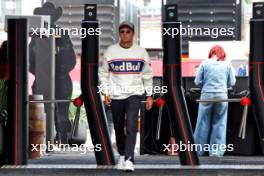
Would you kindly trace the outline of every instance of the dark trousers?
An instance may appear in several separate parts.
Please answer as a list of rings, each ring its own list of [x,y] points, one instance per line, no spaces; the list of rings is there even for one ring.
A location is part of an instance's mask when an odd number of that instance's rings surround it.
[[[136,142],[137,124],[138,118],[138,114],[141,102],[142,96],[133,95],[125,99],[119,100],[112,100],[111,105],[112,114],[113,118],[114,126],[116,137],[116,142],[118,151],[120,155],[124,155],[125,159],[129,159],[134,162],[134,150]]]

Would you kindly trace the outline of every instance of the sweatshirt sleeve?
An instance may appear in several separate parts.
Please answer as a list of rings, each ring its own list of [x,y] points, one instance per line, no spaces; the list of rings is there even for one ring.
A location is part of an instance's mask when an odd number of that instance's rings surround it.
[[[204,67],[202,62],[201,65],[200,65],[196,76],[194,81],[195,85],[200,86],[200,88],[203,84],[203,81]]]
[[[150,65],[150,59],[148,54],[146,50],[144,48],[144,57],[145,61],[144,66],[142,72],[142,76],[144,88],[147,94],[147,96],[151,96],[152,95],[153,83],[153,74],[152,69]]]
[[[110,75],[108,63],[106,57],[107,59],[107,51],[106,51],[103,58],[102,59],[100,66],[99,64],[98,72],[99,84],[99,88],[101,91],[101,93],[105,95],[109,95],[110,91],[109,90],[109,77]]]

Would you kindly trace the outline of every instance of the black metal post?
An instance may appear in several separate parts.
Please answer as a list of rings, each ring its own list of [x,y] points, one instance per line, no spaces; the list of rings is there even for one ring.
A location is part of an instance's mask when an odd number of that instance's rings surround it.
[[[106,115],[102,103],[100,95],[98,92],[98,62],[99,56],[98,35],[88,35],[82,39],[82,45],[81,68],[81,80],[82,98],[83,98],[88,120],[92,141],[94,145],[101,145],[101,151],[95,151],[96,160],[98,165],[113,165],[115,164],[113,152],[108,130],[106,120]],[[85,20],[82,21],[82,28],[92,31],[93,29],[95,32],[98,27],[98,21],[96,21],[96,5],[85,5]]]
[[[8,141],[6,145],[8,145],[8,164],[15,165],[23,165],[27,164],[28,156],[28,91],[27,86],[28,78],[28,74],[27,35],[27,19],[8,19],[8,51],[9,69],[10,75],[8,87],[8,110],[7,133],[8,137],[7,138]]]
[[[256,122],[260,138],[261,147],[263,154],[264,152],[264,88],[264,53],[264,19],[251,19],[250,22],[250,44],[249,75],[249,80],[251,99],[252,99],[253,111],[255,115]]]
[[[163,23],[163,41],[164,57],[163,61],[164,75],[164,84],[168,89],[168,93],[164,96],[169,110],[169,114],[176,139],[178,146],[182,145],[182,144],[186,146],[186,150],[180,150],[179,153],[180,161],[182,165],[199,165],[199,159],[195,151],[191,149],[190,145],[194,144],[193,134],[184,95],[181,86],[181,37],[179,32],[176,36],[176,31],[180,32],[181,23],[177,21],[177,6],[173,5],[165,5],[165,20]],[[164,32],[166,31],[171,31],[168,33]]]

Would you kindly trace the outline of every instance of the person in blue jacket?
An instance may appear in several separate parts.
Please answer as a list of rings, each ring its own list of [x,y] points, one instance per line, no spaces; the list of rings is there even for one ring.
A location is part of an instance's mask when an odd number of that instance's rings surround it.
[[[216,103],[200,103],[199,105],[198,116],[195,129],[194,136],[195,143],[201,146],[197,151],[198,155],[201,156],[205,155],[208,150],[209,156],[223,156],[226,149],[226,138],[227,122],[227,118],[228,102],[218,102]],[[195,79],[195,84],[201,87],[201,95],[200,99],[228,99],[228,92],[227,88],[235,85],[236,80],[235,76],[235,72],[230,61],[226,61],[226,55],[224,50],[221,46],[217,45],[212,47],[209,53],[209,59],[202,61]],[[206,145],[211,147],[207,150],[204,149],[205,144]]]

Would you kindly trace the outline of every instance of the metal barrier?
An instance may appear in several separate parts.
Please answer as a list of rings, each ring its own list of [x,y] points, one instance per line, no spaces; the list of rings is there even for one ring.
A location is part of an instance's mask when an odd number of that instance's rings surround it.
[[[240,99],[200,99],[196,100],[196,102],[201,103],[212,103],[229,102],[240,102],[242,106],[244,106],[242,117],[240,125],[238,137],[244,139],[245,139],[246,129],[247,115],[248,111],[248,107],[251,103],[250,99],[248,97],[244,97]]]
[[[197,99],[196,102],[201,103],[212,103],[227,102],[239,102],[242,100],[240,99]]]
[[[49,99],[51,100],[29,100],[29,103],[63,103],[72,102],[76,99],[63,99],[59,100],[53,99],[55,100]]]

